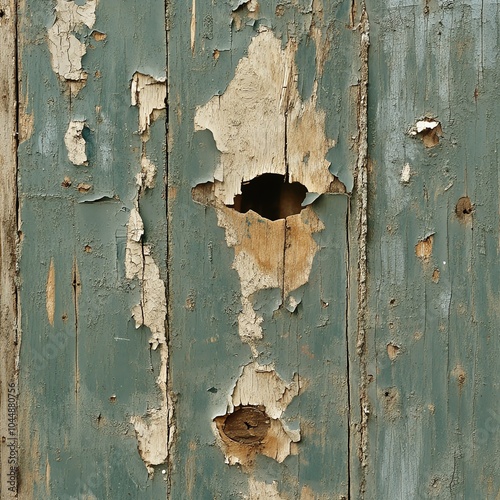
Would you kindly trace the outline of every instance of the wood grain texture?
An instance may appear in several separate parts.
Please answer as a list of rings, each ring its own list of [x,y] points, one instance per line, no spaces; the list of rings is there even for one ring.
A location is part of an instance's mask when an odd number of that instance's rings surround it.
[[[16,148],[17,144],[17,95],[16,30],[16,2],[12,0],[1,0],[0,5],[0,73],[0,257],[0,434],[2,438],[0,444],[0,498],[17,498],[17,468],[18,464],[17,453],[17,346],[18,342],[17,321],[16,258],[17,220],[17,190],[16,186],[17,170]]]
[[[368,371],[370,378],[369,460],[366,498],[489,498],[497,498],[500,492],[499,461],[500,440],[499,311],[498,255],[499,251],[498,126],[498,3],[471,0],[450,2],[380,1],[367,0],[371,26],[369,116],[371,170],[369,190],[369,350]],[[431,123],[442,137],[426,138],[425,131],[414,135],[411,130],[421,120]],[[462,197],[469,197],[473,205],[462,202],[456,207]],[[441,132],[433,125],[438,120]]]
[[[175,498],[347,498],[349,492],[349,381],[347,355],[348,272],[349,260],[347,223],[350,200],[346,194],[325,194],[299,215],[276,221],[267,220],[252,212],[243,215],[228,207],[243,182],[266,172],[286,174],[322,193],[325,176],[333,183],[335,175],[351,193],[357,157],[357,92],[352,92],[359,79],[359,33],[350,29],[351,6],[344,2],[197,2],[170,2],[169,51],[169,273],[170,378],[175,406],[175,434],[173,439],[170,493]],[[249,413],[264,411],[271,419],[264,436],[249,444],[223,434],[225,424],[243,409]],[[270,445],[272,435],[277,441],[276,452]],[[285,393],[293,396],[281,407]],[[248,429],[257,429],[248,416]],[[294,381],[300,388],[297,394],[292,389]]]
[[[86,9],[95,6],[95,20],[87,13],[84,20],[76,17],[65,27],[72,42],[71,64],[76,73],[55,71],[54,54],[64,60],[65,39],[56,47],[49,47],[49,29],[60,20],[60,11],[83,2],[25,1],[20,6],[20,55],[22,63],[21,84],[25,115],[32,115],[33,128],[19,147],[19,183],[23,241],[20,264],[23,342],[20,357],[20,499],[63,498],[167,498],[162,465],[153,465],[154,476],[150,476],[138,449],[139,443],[131,419],[144,417],[149,424],[148,411],[162,408],[163,398],[156,379],[161,379],[162,356],[160,346],[154,351],[149,342],[152,333],[147,326],[137,327],[131,311],[144,301],[143,277],[126,277],[127,228],[132,210],[139,211],[144,231],[139,238],[144,253],[148,248],[148,262],[155,261],[155,280],[166,280],[166,242],[164,186],[165,164],[165,111],[149,110],[147,134],[141,129],[139,107],[131,102],[131,87],[136,72],[156,80],[165,79],[165,14],[163,1],[145,3],[132,0],[116,3],[86,1]],[[67,146],[84,145],[86,161],[75,161]],[[71,121],[85,124],[64,140]],[[82,45],[85,51],[78,69],[78,57]],[[157,455],[149,459],[157,464]]]

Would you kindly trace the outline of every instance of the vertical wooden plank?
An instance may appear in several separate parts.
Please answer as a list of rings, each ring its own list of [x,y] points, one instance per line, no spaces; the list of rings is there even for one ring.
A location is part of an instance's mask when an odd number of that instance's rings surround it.
[[[17,139],[17,92],[16,39],[16,2],[12,0],[2,0],[0,4],[0,66],[2,70],[0,76],[0,251],[0,434],[0,498],[17,498],[18,441],[17,423],[17,308],[16,269],[17,207],[17,191],[16,187],[17,169],[16,153]]]
[[[498,363],[499,344],[498,285],[499,212],[498,189],[498,129],[499,109],[497,104],[499,3],[473,0],[452,2],[368,1],[371,22],[370,85],[371,177],[369,275],[370,346],[369,369],[371,406],[366,498],[497,498],[500,493],[499,463],[500,435],[500,401]]]
[[[157,413],[166,412],[165,389],[165,310],[166,242],[164,186],[165,164],[165,18],[164,1],[144,2],[46,1],[25,0],[20,7],[20,56],[24,112],[32,117],[33,127],[19,147],[19,184],[23,241],[20,264],[23,341],[20,356],[20,497],[28,499],[57,498],[166,498],[162,461],[166,461],[167,418],[154,420]],[[152,306],[157,312],[155,325],[149,316]]]
[[[194,2],[171,2],[169,17],[169,173],[168,177],[169,267],[170,387],[175,404],[175,433],[172,446],[171,498],[345,498],[349,496],[350,435],[348,349],[348,214],[357,157],[357,88],[359,77],[359,32],[352,30],[351,3],[319,2]],[[242,184],[267,173],[286,176],[322,196],[300,214],[270,220],[254,212],[277,192],[258,194],[254,210],[243,214],[230,207]],[[327,189],[321,184],[329,178]]]

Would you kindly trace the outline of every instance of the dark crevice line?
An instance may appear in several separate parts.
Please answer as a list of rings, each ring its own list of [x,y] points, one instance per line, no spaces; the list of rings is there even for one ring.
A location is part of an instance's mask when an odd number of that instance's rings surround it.
[[[346,347],[346,362],[347,384],[347,399],[348,403],[347,422],[347,496],[349,500],[351,496],[351,431],[352,413],[350,365],[350,355],[349,334],[350,324],[349,320],[350,310],[350,295],[351,291],[350,286],[350,265],[351,261],[350,242],[350,210],[351,202],[350,198],[347,205],[346,218],[346,303],[345,337]]]
[[[169,217],[169,148],[165,147],[165,164],[164,185],[165,213],[167,228],[167,238],[165,252],[166,271],[165,280],[166,306],[165,329],[165,340],[167,352],[166,369],[166,388],[168,413],[167,452],[166,460],[168,473],[166,482],[167,498],[171,498],[172,477],[173,463],[171,451],[172,443],[172,430],[175,426],[173,421],[174,411],[171,400],[169,396],[171,392],[170,337],[170,328],[169,321],[171,306],[169,298],[170,296],[170,262],[171,228]],[[169,126],[170,105],[169,78],[169,44],[170,14],[169,7],[171,3],[170,0],[165,0],[164,6],[165,22],[165,57],[166,79],[166,100],[165,105],[166,109],[165,118],[166,143],[168,146],[170,133]]]
[[[78,297],[80,284],[79,281],[77,263],[76,257],[75,255],[73,266],[73,297],[75,329],[75,398],[78,403],[79,382],[78,343],[79,341],[78,308]],[[76,416],[78,416],[78,412],[76,412]]]

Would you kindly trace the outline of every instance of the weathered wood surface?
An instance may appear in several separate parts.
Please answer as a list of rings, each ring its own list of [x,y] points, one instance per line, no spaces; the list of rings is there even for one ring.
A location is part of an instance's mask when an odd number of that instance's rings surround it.
[[[0,93],[0,437],[0,498],[14,498],[17,490],[17,367],[17,314],[16,265],[17,213],[16,167],[17,127],[16,91],[17,87],[16,38],[16,9],[14,0],[2,0],[0,4]]]
[[[357,157],[357,129],[360,32],[352,29],[350,2],[171,2],[169,16],[169,132],[169,322],[171,345],[171,389],[175,403],[175,433],[172,446],[171,498],[347,498],[349,494],[350,421],[347,329],[349,248],[347,243],[349,203]],[[272,222],[251,211],[243,215],[230,207],[242,184],[264,173],[289,174],[290,180],[302,182],[311,192],[326,193],[300,214]],[[246,442],[245,432],[230,434],[239,419],[257,434],[254,442]],[[255,408],[265,409],[271,429],[267,431],[251,418]]]
[[[500,442],[499,307],[499,167],[498,102],[499,61],[498,42],[499,2],[486,1],[367,1],[371,28],[369,103],[370,166],[369,203],[369,290],[368,371],[370,378],[369,461],[366,498],[481,498],[494,499],[500,496]],[[442,136],[434,147],[425,147],[437,142],[423,133],[416,136],[407,133],[423,117],[441,122]],[[463,203],[456,205],[463,196],[471,199],[472,211]]]
[[[159,321],[150,329],[135,322],[154,322],[146,308],[154,302],[161,316],[161,279],[165,279],[166,234],[164,189],[165,163],[165,112],[157,109],[165,106],[166,43],[164,2],[120,2],[79,2],[26,0],[20,7],[21,92],[26,102],[26,113],[32,116],[33,128],[19,148],[19,184],[23,242],[20,264],[21,323],[23,334],[20,358],[20,473],[19,498],[152,498],[166,498],[166,486],[160,465],[151,481],[139,451],[134,427],[140,428],[164,408],[164,352],[166,348]],[[141,443],[143,453],[151,463],[166,461],[166,417],[158,427],[153,423],[160,449]],[[157,169],[154,181],[150,176],[154,164]],[[159,294],[152,298],[151,283]],[[141,236],[141,216],[145,233]]]
[[[18,3],[19,58],[15,60],[15,1],[11,0],[0,19],[0,120],[0,262],[1,432],[8,432],[7,384],[16,377],[16,131],[19,127],[18,172],[21,250],[19,284],[22,339],[19,382],[19,498],[248,498],[252,499],[409,498],[498,498],[500,493],[500,382],[498,372],[498,256],[499,238],[497,96],[499,11],[496,1],[367,0],[367,18],[358,2],[309,0],[259,2],[225,1],[118,2],[25,0]],[[283,216],[297,210],[296,189],[281,189],[279,204],[235,196],[253,179],[267,172],[302,184],[320,196],[299,214]],[[1,497],[6,496],[8,449],[1,443]],[[279,215],[272,221],[245,210],[249,207]],[[16,66],[19,70],[19,114],[16,110]],[[369,68],[368,123],[364,113]]]

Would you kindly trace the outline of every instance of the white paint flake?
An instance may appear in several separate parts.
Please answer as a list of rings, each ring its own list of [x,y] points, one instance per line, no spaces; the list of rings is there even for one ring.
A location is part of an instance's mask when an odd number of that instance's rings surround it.
[[[86,142],[83,136],[83,131],[85,127],[85,121],[71,121],[66,132],[64,139],[68,154],[68,158],[73,164],[78,166],[83,165],[87,165],[86,146]]]
[[[167,314],[165,282],[161,279],[160,270],[154,259],[150,246],[144,243],[144,226],[139,209],[139,200],[142,193],[146,188],[151,189],[155,186],[156,167],[147,156],[146,148],[149,137],[149,127],[156,118],[160,110],[165,108],[166,89],[165,78],[157,80],[150,76],[135,72],[131,84],[131,103],[139,108],[138,122],[142,145],[141,168],[136,177],[138,193],[128,221],[125,268],[127,279],[138,279],[141,286],[141,301],[132,308],[132,314],[137,328],[143,325],[150,329],[151,335],[149,342],[153,350],[159,349],[161,362],[159,375],[156,381],[161,393],[161,402],[158,408],[151,408],[144,416],[132,416],[130,421],[134,426],[138,443],[138,450],[151,476],[154,471],[153,466],[167,462],[169,447],[175,428],[172,422],[173,416],[173,406],[167,391],[167,377],[168,347],[166,343],[166,327],[165,323]]]
[[[57,4],[55,8],[56,19],[53,25],[48,31],[49,48],[51,55],[51,63],[54,72],[59,75],[62,79],[72,81],[87,81],[87,74],[82,68],[82,58],[86,52],[86,46],[75,36],[79,29],[84,26],[92,28],[96,20],[95,12],[97,4],[97,0],[88,0],[83,5],[79,5],[71,0],[57,0]]]
[[[146,132],[159,111],[166,108],[166,78],[155,79],[154,77],[137,72],[132,76],[131,91],[131,105],[139,107],[139,133],[142,134]]]
[[[127,233],[126,260],[126,279],[138,278],[141,282],[142,291],[140,302],[131,310],[135,320],[136,328],[144,325],[150,329],[151,333],[150,343],[154,349],[165,341],[166,300],[165,283],[160,277],[159,269],[152,256],[150,247],[142,242],[144,231],[143,223],[136,206],[131,212]]]
[[[434,120],[420,120],[415,123],[415,125],[410,128],[409,133],[411,135],[416,136],[416,135],[425,131],[430,131],[438,127],[439,123],[438,121]]]
[[[411,169],[409,163],[406,163],[403,167],[402,172],[401,170],[401,175],[400,179],[401,183],[406,184],[408,184],[410,182],[411,174]]]

